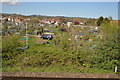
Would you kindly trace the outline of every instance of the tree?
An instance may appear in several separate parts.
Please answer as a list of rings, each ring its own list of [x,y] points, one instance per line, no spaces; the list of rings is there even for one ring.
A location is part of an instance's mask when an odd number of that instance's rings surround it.
[[[99,17],[96,23],[97,23],[97,26],[100,26],[103,22],[104,18],[102,17],[103,16]]]
[[[109,23],[110,21],[107,17],[102,21],[105,23]]]
[[[92,25],[91,26],[95,25],[95,20],[91,18],[84,24],[88,25]]]
[[[108,17],[108,18],[111,22],[113,20],[112,17]]]

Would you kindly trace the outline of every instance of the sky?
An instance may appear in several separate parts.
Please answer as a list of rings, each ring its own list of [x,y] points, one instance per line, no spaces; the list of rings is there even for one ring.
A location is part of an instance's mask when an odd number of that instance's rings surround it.
[[[20,2],[16,4],[14,2],[13,4],[15,5],[12,5],[4,3],[2,5],[2,13],[7,13],[12,14],[17,13],[15,14],[30,15],[38,15],[55,16],[60,16],[73,17],[77,17],[94,18],[99,18],[100,16],[107,17],[111,17],[116,20],[118,19],[118,2]]]
[[[15,1],[22,2],[119,2],[119,0],[0,0],[0,1],[5,2],[11,2]]]

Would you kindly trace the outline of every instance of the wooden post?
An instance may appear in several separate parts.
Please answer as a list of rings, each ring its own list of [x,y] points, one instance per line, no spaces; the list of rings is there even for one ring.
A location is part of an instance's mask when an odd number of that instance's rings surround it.
[[[115,73],[117,73],[117,66],[115,66]]]

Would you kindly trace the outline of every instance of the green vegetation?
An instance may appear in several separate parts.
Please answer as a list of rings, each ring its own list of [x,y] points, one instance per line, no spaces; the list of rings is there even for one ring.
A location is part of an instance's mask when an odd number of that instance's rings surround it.
[[[2,42],[3,54],[2,52],[3,64],[3,71],[6,72],[16,71],[33,72],[69,72],[88,73],[114,73],[115,66],[119,67],[118,68],[118,71],[120,71],[120,60],[119,62],[120,56],[118,50],[119,49],[118,44],[118,34],[117,29],[118,31],[118,25],[114,23],[110,23],[107,18],[99,18],[97,21],[97,25],[100,26],[99,29],[100,32],[95,34],[93,33],[89,33],[90,28],[84,29],[83,29],[80,27],[75,27],[71,26],[71,28],[64,27],[60,26],[57,28],[48,27],[50,28],[48,29],[54,29],[54,35],[55,33],[53,40],[45,40],[51,43],[49,44],[45,43],[43,44],[39,42],[41,39],[31,34],[29,37],[30,37],[28,40],[29,48],[22,51],[19,51],[18,48],[26,46],[24,45],[26,40],[19,40],[24,37],[23,36],[13,35],[7,36],[3,36]],[[76,33],[80,31],[83,31],[80,33],[86,33],[82,35],[82,38],[80,37],[77,39],[74,38]],[[58,31],[62,28],[64,28],[67,30],[66,32],[62,31]],[[94,41],[89,42],[88,39],[92,39]],[[88,21],[88,23],[86,24],[93,23],[92,21]],[[102,35],[97,37],[99,38],[96,38],[96,35]],[[28,30],[29,32],[31,31],[29,30]],[[55,43],[56,40],[56,45]]]

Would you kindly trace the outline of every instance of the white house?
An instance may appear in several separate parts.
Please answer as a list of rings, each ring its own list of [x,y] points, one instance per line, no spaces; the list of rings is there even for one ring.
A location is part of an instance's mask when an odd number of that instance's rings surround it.
[[[70,26],[74,23],[72,22],[67,22],[68,29],[69,27],[70,29]]]

